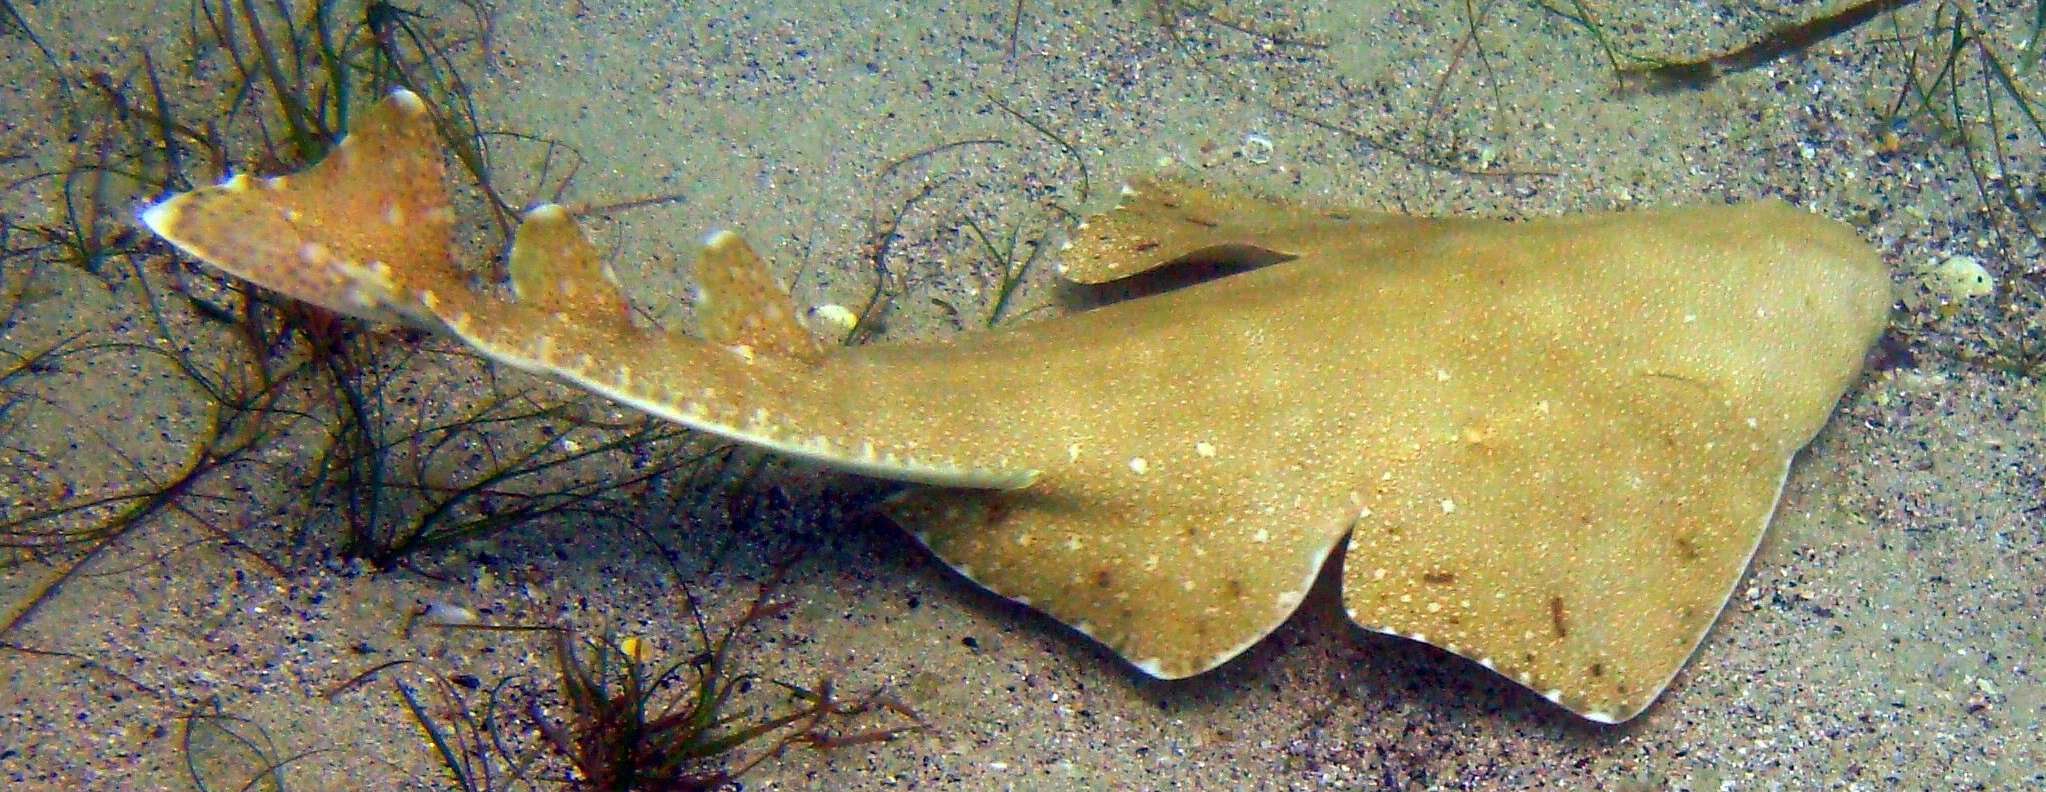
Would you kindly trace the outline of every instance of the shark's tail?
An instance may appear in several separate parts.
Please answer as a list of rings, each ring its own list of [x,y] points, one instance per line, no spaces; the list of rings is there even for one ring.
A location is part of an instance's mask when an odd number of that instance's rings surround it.
[[[150,229],[194,257],[271,290],[346,314],[379,321],[397,321],[451,333],[495,361],[562,379],[661,417],[763,448],[878,477],[951,486],[1009,488],[1028,485],[1035,471],[950,460],[917,442],[866,436],[857,402],[832,391],[832,381],[819,373],[824,348],[799,324],[790,296],[770,276],[763,261],[735,233],[712,234],[698,260],[700,338],[636,326],[615,280],[567,210],[547,204],[525,212],[507,262],[515,301],[471,288],[453,259],[453,213],[432,116],[418,95],[399,89],[367,112],[327,159],[300,173],[264,179],[241,176],[171,198],[144,210],[140,218]]]
[[[177,195],[142,211],[141,219],[150,229],[192,256],[259,285],[338,312],[379,321],[432,322],[431,312],[422,311],[417,295],[459,287],[462,278],[453,263],[451,241],[455,213],[450,204],[433,124],[425,104],[413,93],[399,89],[366,113],[326,159],[301,173],[267,178],[238,175],[220,184]]]

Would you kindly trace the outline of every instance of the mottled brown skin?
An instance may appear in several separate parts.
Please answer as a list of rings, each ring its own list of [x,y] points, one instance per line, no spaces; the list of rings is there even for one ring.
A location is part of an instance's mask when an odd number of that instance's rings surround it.
[[[1882,326],[1889,305],[1887,272],[1847,228],[1777,203],[1515,222],[1388,219],[1273,222],[1252,237],[1220,224],[1152,221],[1145,233],[1109,241],[1081,238],[1081,259],[1152,245],[1153,237],[1196,236],[1169,249],[1245,243],[1295,257],[1286,262],[1200,286],[933,349],[881,348],[850,356],[910,381],[941,382],[961,413],[984,403],[984,422],[1009,421],[1009,430],[974,432],[1043,474],[1032,488],[1000,493],[913,492],[893,511],[938,553],[977,581],[1076,625],[1158,676],[1189,676],[1224,662],[1287,617],[1337,540],[1351,533],[1343,577],[1345,607],[1362,626],[1424,640],[1479,661],[1578,712],[1601,720],[1626,720],[1656,696],[1702,638],[1745,566],[1770,516],[1789,459],[1820,427]],[[1264,207],[1247,202],[1220,217],[1256,216]]]
[[[332,159],[275,190],[241,182],[177,197],[144,215],[154,229],[198,257],[291,295],[374,318],[400,317],[451,332],[500,362],[558,377],[700,429],[860,473],[916,483],[888,511],[962,574],[1082,630],[1155,677],[1196,675],[1237,655],[1292,613],[1338,540],[1348,534],[1344,606],[1363,626],[1426,641],[1474,659],[1590,719],[1624,721],[1655,699],[1711,626],[1765,528],[1790,458],[1821,426],[1882,326],[1890,299],[1882,262],[1844,226],[1776,203],[1510,222],[1402,217],[1217,196],[1180,185],[1134,185],[1117,211],[1089,220],[1062,261],[1069,279],[1102,283],[1182,259],[1280,264],[1090,311],[940,342],[825,350],[802,332],[788,299],[736,235],[712,236],[697,266],[704,297],[702,338],[634,327],[572,220],[556,208],[530,212],[512,260],[518,301],[472,292],[448,262],[446,239],[401,251],[333,230],[390,219],[392,206],[439,216],[438,156],[416,128],[426,122],[416,99],[400,94],[370,116],[352,149],[392,156],[402,192]],[[322,225],[278,221],[289,206],[303,218],[323,206]]]

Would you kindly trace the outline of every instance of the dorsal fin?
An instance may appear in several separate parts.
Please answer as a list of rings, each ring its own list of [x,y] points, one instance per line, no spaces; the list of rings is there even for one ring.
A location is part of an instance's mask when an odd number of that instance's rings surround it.
[[[700,295],[697,311],[700,336],[712,343],[747,349],[754,353],[784,356],[813,361],[823,354],[817,341],[800,323],[791,296],[775,282],[758,254],[736,233],[721,230],[706,238],[695,268]]]
[[[436,131],[426,105],[410,91],[398,90],[371,108],[322,162],[300,173],[264,179],[238,175],[221,184],[179,195],[145,210],[140,219],[156,233],[193,256],[259,285],[343,313],[381,321],[432,322],[420,305],[420,295],[461,285],[461,276],[452,263],[451,232],[455,216],[445,187]]]
[[[564,207],[548,203],[525,212],[508,257],[508,268],[514,292],[521,302],[551,313],[563,314],[583,322],[627,322],[630,308],[608,267],[601,262],[596,249]]]
[[[1178,181],[1136,179],[1122,185],[1123,200],[1114,210],[1090,217],[1075,230],[1061,257],[1060,275],[1081,284],[1105,283],[1180,262],[1263,265],[1293,258],[1309,246],[1304,235],[1317,235],[1381,215],[1349,211],[1326,211],[1244,195],[1224,195]]]

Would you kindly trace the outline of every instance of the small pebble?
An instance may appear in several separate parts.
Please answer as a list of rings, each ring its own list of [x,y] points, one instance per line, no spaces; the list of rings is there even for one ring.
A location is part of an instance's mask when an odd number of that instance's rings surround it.
[[[438,601],[428,601],[426,611],[419,617],[422,622],[442,626],[460,626],[473,625],[480,622],[480,615],[469,608]]]

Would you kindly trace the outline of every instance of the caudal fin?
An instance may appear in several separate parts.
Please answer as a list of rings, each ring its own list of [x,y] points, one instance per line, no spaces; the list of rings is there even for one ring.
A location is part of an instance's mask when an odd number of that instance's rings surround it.
[[[401,88],[370,109],[322,162],[300,173],[263,179],[240,174],[218,185],[174,196],[142,211],[140,218],[151,230],[195,258],[274,291],[342,313],[380,321],[432,322],[430,312],[422,310],[422,295],[459,288],[463,280],[452,262],[451,236],[455,215],[449,201],[437,136],[429,111],[418,96]]]
[[[405,322],[447,332],[498,363],[552,376],[678,423],[773,451],[864,474],[918,483],[965,487],[1015,488],[1029,485],[1036,471],[950,457],[911,438],[873,436],[866,405],[820,370],[823,349],[796,321],[795,307],[755,253],[736,234],[720,233],[708,240],[697,271],[704,294],[702,338],[634,325],[618,285],[568,211],[550,204],[532,209],[523,218],[507,262],[516,301],[470,287],[452,261],[452,213],[432,117],[418,96],[400,89],[367,113],[327,159],[301,173],[264,179],[242,176],[169,199],[142,212],[143,223],[184,251],[222,270],[289,296],[364,319]]]

